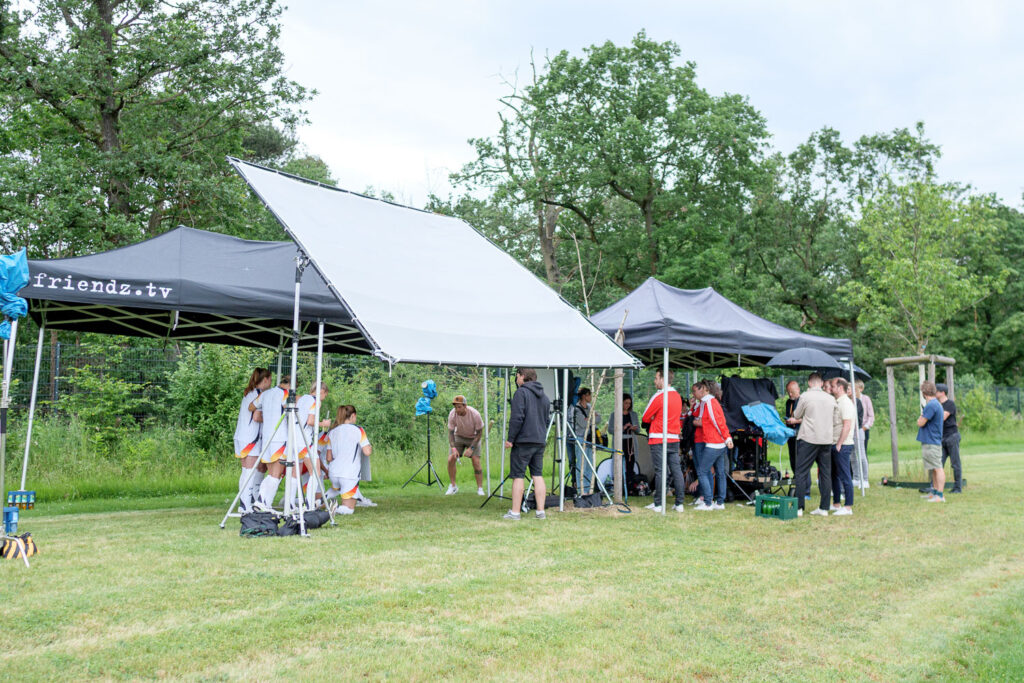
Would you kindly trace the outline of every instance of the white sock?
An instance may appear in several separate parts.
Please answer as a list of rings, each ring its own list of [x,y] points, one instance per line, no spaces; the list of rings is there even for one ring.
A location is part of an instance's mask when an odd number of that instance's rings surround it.
[[[281,479],[270,476],[266,476],[259,486],[259,501],[268,507],[272,507]]]
[[[253,468],[246,468],[242,467],[239,481],[239,507],[241,512],[247,512],[251,509],[252,497],[252,491],[251,487],[252,481],[249,476],[253,473]]]

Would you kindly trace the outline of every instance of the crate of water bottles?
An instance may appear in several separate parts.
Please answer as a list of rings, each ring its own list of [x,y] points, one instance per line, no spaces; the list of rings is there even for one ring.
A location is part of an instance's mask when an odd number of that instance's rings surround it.
[[[784,520],[796,519],[797,515],[797,498],[793,497],[762,494],[758,494],[755,500],[755,516]]]
[[[36,491],[31,491],[20,490],[16,491],[7,491],[7,497],[6,506],[11,507],[15,507],[21,510],[29,510],[34,508],[36,497]]]

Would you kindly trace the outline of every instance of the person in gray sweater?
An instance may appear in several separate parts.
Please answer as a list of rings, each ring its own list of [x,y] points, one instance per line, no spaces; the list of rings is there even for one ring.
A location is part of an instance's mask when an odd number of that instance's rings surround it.
[[[513,479],[512,492],[512,508],[503,518],[511,520],[520,520],[525,485],[525,473],[528,466],[533,480],[537,504],[536,515],[538,519],[545,519],[544,505],[546,496],[546,486],[542,475],[543,457],[550,414],[550,401],[537,377],[536,370],[521,367],[516,374],[516,382],[519,388],[514,395],[511,404],[507,439],[504,447],[511,449],[510,462],[510,475]]]

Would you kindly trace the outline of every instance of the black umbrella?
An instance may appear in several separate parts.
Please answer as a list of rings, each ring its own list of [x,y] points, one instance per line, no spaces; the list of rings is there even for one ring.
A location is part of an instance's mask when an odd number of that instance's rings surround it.
[[[844,361],[840,363],[841,369],[837,370],[833,369],[827,370],[823,373],[823,378],[826,379],[837,377],[849,378],[849,364]],[[860,367],[854,364],[853,368],[855,377],[864,381],[870,380],[872,376]]]
[[[785,350],[772,357],[766,364],[770,367],[780,367],[804,370],[842,370],[842,366],[832,357],[828,353],[812,348],[798,347]]]

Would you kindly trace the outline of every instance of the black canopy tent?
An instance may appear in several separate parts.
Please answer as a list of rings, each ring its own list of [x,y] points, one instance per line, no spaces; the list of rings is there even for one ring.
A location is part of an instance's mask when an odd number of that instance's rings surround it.
[[[41,327],[133,336],[281,349],[291,337],[297,247],[291,242],[252,241],[182,226],[146,241],[113,250],[80,257],[29,261],[30,280],[19,294],[30,301],[30,315]],[[364,334],[315,269],[308,269],[303,279],[300,313],[301,326],[300,349],[316,350],[318,321],[324,323],[324,351],[339,353],[371,354],[371,349]]]
[[[590,318],[596,325],[610,335],[615,334],[625,315],[623,346],[648,363],[656,362],[664,349],[668,349],[670,365],[675,368],[690,369],[761,365],[778,352],[795,347],[815,348],[835,357],[852,356],[851,340],[827,338],[794,331],[753,314],[726,298],[710,287],[692,290],[675,288],[651,277],[627,296]]]
[[[853,359],[851,340],[826,338],[794,331],[755,315],[726,298],[710,287],[692,290],[675,288],[651,277],[622,299],[592,316],[591,320],[608,335],[615,335],[621,327],[624,337],[620,345],[648,364],[661,361],[663,375],[667,376],[669,368],[690,369],[764,365],[773,355],[789,348],[804,347],[819,349],[832,356]],[[667,469],[664,450],[662,456],[662,511],[665,511]],[[621,423],[616,419],[615,448],[621,443]],[[667,412],[667,397],[663,401],[663,412]]]

